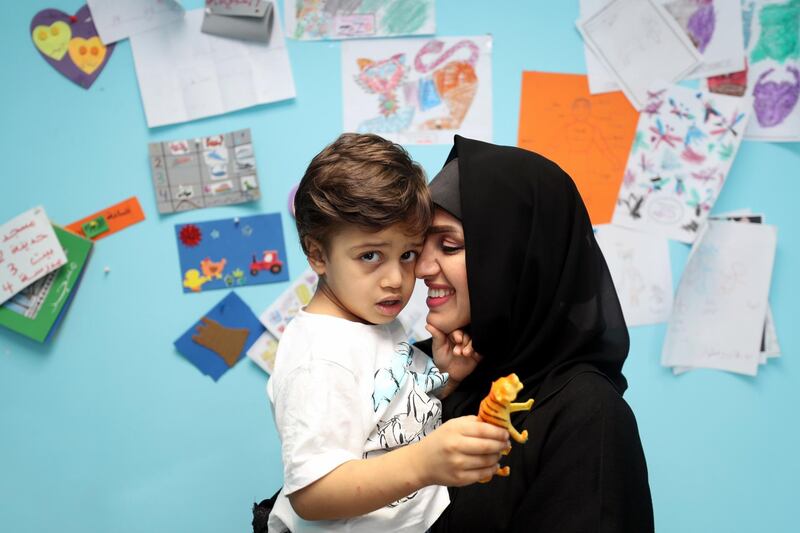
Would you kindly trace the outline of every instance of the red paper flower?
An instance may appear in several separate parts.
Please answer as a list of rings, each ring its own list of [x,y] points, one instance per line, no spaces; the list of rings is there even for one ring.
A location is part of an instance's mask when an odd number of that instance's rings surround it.
[[[184,245],[188,247],[192,247],[196,246],[201,242],[202,238],[202,234],[200,230],[196,225],[192,224],[188,224],[181,228],[179,233],[179,237],[181,241]]]

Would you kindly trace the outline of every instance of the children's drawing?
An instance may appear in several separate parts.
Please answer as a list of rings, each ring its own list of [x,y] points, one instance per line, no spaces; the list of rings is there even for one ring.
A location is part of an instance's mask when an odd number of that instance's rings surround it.
[[[714,35],[717,23],[717,14],[713,0],[672,0],[665,3],[665,7],[681,26],[688,35],[699,52],[704,53]]]
[[[268,331],[264,331],[252,346],[246,352],[247,356],[263,370],[269,374],[273,373],[278,344],[278,339]]]
[[[743,135],[749,115],[750,99],[721,95],[674,85],[662,90],[649,92],[647,106],[654,112],[641,114],[637,128],[637,138],[644,138],[645,142],[634,143],[630,153],[612,222],[619,225],[646,231],[688,243],[693,242],[700,226],[707,217],[723,185]]]
[[[593,51],[592,62],[596,59],[615,80],[637,110],[645,108],[647,91],[656,83],[675,82],[694,71],[701,63],[702,57],[677,22],[660,3],[654,0],[610,0],[602,5],[595,5],[598,9],[576,23],[589,50]]]
[[[667,239],[610,225],[596,226],[595,236],[605,258],[615,286],[627,325],[634,326],[666,322],[669,318],[672,307],[672,277]]]
[[[696,242],[680,281],[662,352],[662,364],[671,367],[699,367],[721,369],[755,376],[757,372],[767,309],[767,303],[777,240],[775,227],[763,225],[711,220],[700,240]]]
[[[344,108],[344,130],[380,134],[397,142],[414,144],[450,143],[454,133],[487,140],[491,139],[491,36],[463,38],[453,37],[431,39],[407,39],[376,42],[347,42],[342,45],[342,65]]]
[[[260,193],[250,130],[245,129],[208,137],[150,143],[148,147],[152,178],[155,190],[157,208],[160,213],[170,213],[200,208],[234,204],[258,200]]]
[[[318,278],[316,274],[312,269],[308,268],[303,274],[294,280],[290,286],[268,307],[261,313],[260,320],[268,330],[276,339],[280,339],[286,327],[302,307],[309,303],[316,289]]]
[[[172,23],[181,19],[185,13],[177,0],[137,0],[133,3],[129,0],[86,0],[103,44],[114,43],[131,35]]]
[[[753,98],[754,119],[749,122],[745,134],[747,139],[790,142],[800,140],[800,49],[800,0],[740,0],[743,17],[743,32],[748,61],[745,69],[722,77],[707,79],[709,91],[727,94],[750,94]]]
[[[639,115],[620,92],[612,94],[590,95],[586,75],[533,72],[523,72],[518,146],[537,152],[558,163],[574,180],[586,205],[593,224],[604,224],[610,222]]]
[[[34,44],[42,56],[52,67],[71,81],[87,90],[92,85],[104,68],[114,49],[114,44],[104,45],[99,38],[89,7],[84,4],[73,16],[56,9],[46,9],[38,12],[31,21],[29,30]]]
[[[200,292],[204,290],[220,289],[288,280],[288,270],[280,214],[270,214],[175,225],[181,270],[181,282],[184,292]]]
[[[285,22],[287,34],[290,38],[305,40],[364,38],[435,34],[435,0],[285,0]]]

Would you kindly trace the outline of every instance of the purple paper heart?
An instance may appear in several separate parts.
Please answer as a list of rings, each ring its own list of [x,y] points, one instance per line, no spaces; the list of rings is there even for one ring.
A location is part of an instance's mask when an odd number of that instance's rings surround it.
[[[73,16],[56,9],[46,9],[39,12],[33,17],[30,26],[30,34],[35,47],[46,61],[56,70],[73,82],[86,89],[92,85],[106,65],[114,49],[114,43],[105,46],[101,43],[88,6],[84,5]]]
[[[796,105],[800,96],[800,70],[790,66],[786,69],[794,77],[794,82],[784,81],[779,83],[775,81],[764,81],[775,69],[770,68],[760,75],[753,91],[754,101],[754,108],[758,122],[761,127],[772,127],[781,124],[791,113]]]

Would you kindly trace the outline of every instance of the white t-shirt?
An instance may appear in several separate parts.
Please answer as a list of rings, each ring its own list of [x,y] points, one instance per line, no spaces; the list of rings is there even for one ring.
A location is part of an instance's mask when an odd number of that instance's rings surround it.
[[[446,383],[446,375],[439,372],[429,357],[406,342],[403,329],[397,321],[384,325],[368,325],[326,315],[312,314],[301,310],[287,327],[279,343],[274,370],[268,383],[267,390],[281,442],[284,471],[284,486],[269,517],[270,533],[320,531],[333,532],[424,531],[432,525],[449,503],[447,489],[442,486],[428,486],[383,508],[362,516],[336,521],[305,521],[294,512],[286,496],[318,480],[345,462],[374,456],[421,439],[441,424],[441,402],[429,394]]]

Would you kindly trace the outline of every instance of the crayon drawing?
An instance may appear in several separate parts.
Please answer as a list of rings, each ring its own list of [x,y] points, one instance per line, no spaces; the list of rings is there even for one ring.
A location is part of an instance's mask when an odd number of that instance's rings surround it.
[[[290,38],[305,40],[387,37],[407,35],[422,35],[435,33],[435,0],[372,0],[368,1],[354,0],[285,0],[285,23],[287,34]]]
[[[491,140],[491,36],[474,37],[453,37],[430,39],[409,39],[374,42],[347,42],[342,45],[342,68],[344,108],[344,130],[380,134],[396,142],[411,144],[427,144],[450,143],[455,133],[484,140]]]

